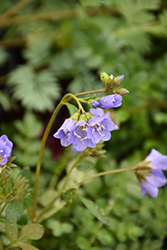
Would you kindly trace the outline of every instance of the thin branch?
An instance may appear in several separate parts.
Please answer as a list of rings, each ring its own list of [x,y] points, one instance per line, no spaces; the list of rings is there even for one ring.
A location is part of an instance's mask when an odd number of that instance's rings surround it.
[[[10,9],[5,12],[5,13],[0,16],[0,23],[2,19],[5,19],[16,14],[28,4],[33,0],[22,0],[19,2]]]
[[[26,39],[24,38],[15,38],[11,39],[4,39],[0,41],[0,46],[5,47],[26,47]]]
[[[40,20],[47,21],[55,21],[67,18],[75,17],[78,16],[78,11],[76,10],[62,10],[60,11],[56,11],[41,13],[37,13],[24,15],[10,18],[0,19],[0,26],[4,26],[16,25],[28,22],[37,21],[42,21]],[[118,13],[118,12],[115,8],[103,7],[96,7],[94,8],[87,8],[85,9],[85,13],[89,15],[106,14],[111,14]]]

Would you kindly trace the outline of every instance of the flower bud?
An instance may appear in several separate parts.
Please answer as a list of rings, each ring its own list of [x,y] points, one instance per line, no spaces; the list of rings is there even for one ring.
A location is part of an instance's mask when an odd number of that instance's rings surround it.
[[[112,93],[113,91],[113,94],[117,94],[124,95],[128,94],[129,92],[127,89],[123,88],[116,88],[118,89],[113,89]]]
[[[124,79],[124,75],[121,75],[115,78],[114,79],[114,83],[112,87],[114,88],[112,89],[119,87]]]
[[[73,114],[70,118],[76,121],[79,119],[79,113],[77,112]]]
[[[114,82],[114,76],[111,74],[109,78],[107,80],[105,84],[106,88],[109,89],[113,86]]]
[[[105,84],[109,77],[109,75],[107,73],[103,72],[100,73],[100,78],[103,83]]]

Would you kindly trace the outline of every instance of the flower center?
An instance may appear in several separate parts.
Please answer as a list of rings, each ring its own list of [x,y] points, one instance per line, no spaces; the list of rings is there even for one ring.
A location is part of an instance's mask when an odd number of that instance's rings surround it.
[[[92,127],[92,132],[93,134],[96,129],[97,131],[100,135],[101,137],[105,135],[103,135],[101,134],[101,130],[106,128],[105,127],[103,124],[98,123],[96,124]]]
[[[81,140],[79,141],[82,141],[86,139],[87,139],[87,135],[84,137],[78,134],[77,135],[77,131],[81,132],[80,131],[84,132],[85,135],[85,131],[86,133],[88,129],[88,125],[86,124],[83,126],[77,126],[77,129],[74,133],[75,136]]]

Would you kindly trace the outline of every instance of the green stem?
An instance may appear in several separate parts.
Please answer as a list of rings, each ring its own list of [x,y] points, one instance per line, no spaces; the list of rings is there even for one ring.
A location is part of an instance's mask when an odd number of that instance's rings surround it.
[[[46,211],[54,204],[57,199],[61,197],[61,196],[64,192],[64,190],[70,177],[72,171],[80,161],[86,157],[84,150],[81,154],[79,154],[72,166],[69,171],[67,175],[63,185],[61,189],[57,195],[57,196],[53,198],[53,199],[41,212],[37,218],[36,222],[37,221],[39,221],[39,220]],[[41,224],[41,219],[40,222]]]
[[[2,213],[9,202],[6,202],[2,208],[0,212],[0,217]]]
[[[122,169],[117,169],[103,172],[95,174],[95,175],[89,177],[84,179],[81,181],[77,183],[76,183],[70,187],[69,186],[68,190],[71,189],[89,180],[93,179],[97,177],[104,176],[110,174],[125,172],[131,172],[129,171],[134,172],[136,168],[137,167],[132,167],[134,168]],[[63,191],[66,192],[67,190]]]
[[[34,187],[33,204],[32,219],[35,223],[36,219],[36,211],[37,193],[39,177],[41,166],[42,158],[45,145],[47,138],[49,134],[51,128],[55,119],[56,119],[58,113],[64,104],[65,99],[72,95],[70,94],[66,94],[61,100],[60,102],[53,113],[45,131],[43,136],[39,153],[39,155],[36,169],[36,173]]]

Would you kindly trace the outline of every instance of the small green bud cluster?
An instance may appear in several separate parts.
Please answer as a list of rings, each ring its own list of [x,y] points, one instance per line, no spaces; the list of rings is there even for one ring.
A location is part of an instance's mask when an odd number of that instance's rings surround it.
[[[10,202],[14,200],[21,200],[28,197],[29,195],[29,189],[28,180],[24,177],[20,175],[18,176],[14,182],[14,184],[11,178],[12,174],[12,171],[7,171],[9,170],[4,169],[0,175],[0,204],[2,204],[4,202]]]
[[[101,141],[96,145],[96,148],[90,148],[88,147],[85,151],[86,156],[89,156],[97,158],[105,157],[106,150],[103,149],[104,143],[105,142]]]
[[[127,89],[123,88],[118,88],[121,84],[124,78],[124,75],[122,75],[115,77],[111,74],[110,76],[106,73],[105,72],[101,72],[100,77],[101,80],[105,86],[107,91],[111,91],[113,94],[117,94],[124,95],[129,93],[129,91]]]

